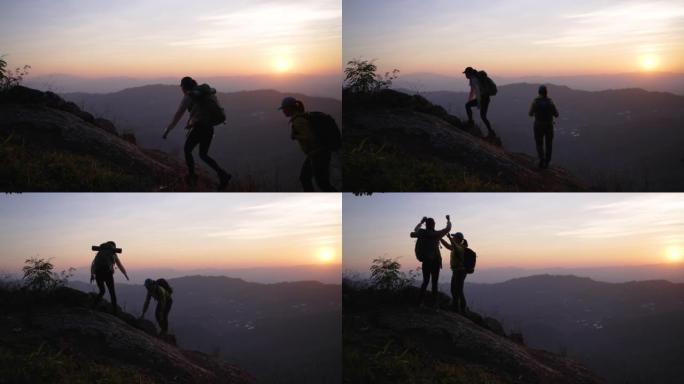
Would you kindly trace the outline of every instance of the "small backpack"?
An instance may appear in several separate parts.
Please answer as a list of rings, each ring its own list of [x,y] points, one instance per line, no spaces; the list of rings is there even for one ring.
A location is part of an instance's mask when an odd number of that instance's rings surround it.
[[[342,144],[341,133],[334,118],[328,114],[321,112],[309,112],[304,114],[304,116],[309,122],[312,131],[315,136],[325,148],[331,151],[336,151],[340,149]]]
[[[464,248],[464,265],[466,272],[466,273],[470,274],[474,273],[474,271],[476,263],[476,252],[469,248],[465,247]]]
[[[172,288],[167,281],[164,278],[160,278],[156,280],[156,283],[163,288],[169,293],[169,295],[173,293],[173,289]]]
[[[478,71],[478,79],[480,80],[480,84],[482,88],[481,90],[485,95],[489,96],[493,96],[497,94],[498,90],[496,85],[493,80],[489,77],[485,71]]]
[[[113,271],[115,262],[115,253],[114,249],[108,248],[104,243],[98,252],[95,257],[94,262],[94,266],[96,271],[102,271],[106,270]]]
[[[199,122],[213,126],[223,124],[226,120],[226,115],[224,109],[219,104],[216,95],[216,90],[205,83],[194,88],[189,94],[192,100],[192,102],[188,109],[191,111],[195,110],[194,114],[197,116]]]
[[[419,236],[417,232],[411,232],[410,236],[413,238],[417,238],[415,245],[415,253],[417,260],[421,262],[430,261],[434,258],[434,251],[433,244],[426,238],[422,236]]]

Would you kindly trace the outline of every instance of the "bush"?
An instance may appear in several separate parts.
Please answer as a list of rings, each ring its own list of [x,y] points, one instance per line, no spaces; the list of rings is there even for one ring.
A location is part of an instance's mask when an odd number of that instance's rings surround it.
[[[386,72],[383,76],[376,74],[377,68],[373,61],[354,59],[347,63],[347,68],[345,68],[345,76],[344,87],[352,92],[363,93],[373,92],[389,88],[393,80],[398,78],[399,70],[395,69],[391,72]]]
[[[29,71],[32,68],[28,65],[26,65],[22,68],[17,67],[14,71],[10,70],[7,70],[7,62],[2,58],[5,56],[0,56],[0,93],[20,84],[23,80],[24,76],[28,75]]]
[[[41,258],[31,258],[24,261],[26,265],[22,268],[25,287],[30,290],[35,291],[51,291],[58,287],[66,285],[69,279],[73,274],[74,268],[69,268],[68,271],[63,271],[59,274],[53,272],[54,266],[50,261],[51,259],[46,260]]]
[[[371,276],[371,287],[375,289],[394,291],[401,290],[410,286],[414,285],[416,273],[414,271],[410,271],[408,275],[401,271],[401,265],[397,259],[385,258],[381,257],[373,260],[373,264],[370,268]]]

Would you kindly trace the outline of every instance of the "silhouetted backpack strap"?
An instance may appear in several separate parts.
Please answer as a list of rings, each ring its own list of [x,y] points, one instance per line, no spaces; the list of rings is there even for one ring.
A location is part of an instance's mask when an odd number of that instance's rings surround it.
[[[314,135],[323,147],[331,151],[336,151],[340,149],[342,144],[341,133],[337,124],[334,118],[328,114],[321,112],[308,112],[303,115],[308,121]]]
[[[478,80],[480,81],[481,91],[484,95],[493,96],[497,94],[498,90],[496,85],[493,80],[489,77],[485,71],[477,71]]]
[[[165,290],[167,291],[169,295],[173,293],[173,290],[169,283],[163,278],[160,278],[156,280],[156,283],[160,286]]]
[[[94,267],[95,271],[113,271],[115,262],[115,254],[114,250],[109,248],[104,244],[103,244],[98,252],[95,257],[94,262]]]
[[[216,96],[216,90],[205,83],[197,86],[193,90],[189,92],[192,102],[188,108],[194,117],[201,123],[213,126],[223,124],[226,120],[226,115],[224,110],[220,105]]]
[[[464,248],[464,265],[465,269],[468,274],[474,273],[474,271],[476,263],[476,252],[469,248],[465,247]]]

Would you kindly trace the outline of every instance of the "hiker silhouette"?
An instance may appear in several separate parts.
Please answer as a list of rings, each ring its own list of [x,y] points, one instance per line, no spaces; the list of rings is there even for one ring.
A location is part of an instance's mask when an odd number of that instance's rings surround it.
[[[91,264],[91,275],[90,282],[96,281],[99,291],[93,303],[93,308],[98,305],[105,293],[105,284],[110,295],[110,300],[112,307],[112,313],[116,314],[117,310],[117,304],[115,287],[114,282],[114,266],[116,265],[128,281],[129,279],[127,272],[116,254],[122,252],[121,248],[116,248],[116,244],[112,241],[108,241],[98,246],[92,246],[91,249],[97,253]]]
[[[452,308],[464,316],[467,310],[467,304],[464,292],[464,284],[467,273],[465,262],[465,249],[469,245],[460,231],[452,235],[447,234],[448,242],[443,239],[440,239],[441,244],[450,251],[450,267],[452,271],[451,286],[452,304]]]
[[[198,85],[196,81],[190,77],[183,77],[180,85],[184,96],[171,122],[163,133],[163,138],[166,139],[169,133],[178,123],[186,111],[191,115],[185,128],[188,131],[184,147],[185,158],[188,169],[188,174],[185,181],[191,185],[195,185],[198,178],[195,172],[195,165],[192,153],[195,147],[199,145],[199,157],[216,172],[219,179],[218,190],[224,190],[232,176],[222,169],[218,164],[208,153],[214,134],[214,126],[224,123],[226,119],[225,113],[219,104],[216,95],[216,91],[207,84]]]
[[[543,169],[547,168],[551,160],[554,132],[554,118],[559,116],[558,111],[552,99],[548,98],[548,91],[546,85],[541,85],[538,90],[539,96],[533,100],[528,116],[534,116],[534,137],[539,160],[539,168]]]
[[[339,149],[341,142],[340,134],[337,125],[332,117],[322,112],[306,112],[303,103],[293,97],[284,97],[279,108],[286,117],[290,118],[289,122],[291,127],[291,140],[297,140],[306,157],[300,172],[300,181],[305,192],[311,192],[315,191],[313,180],[322,192],[336,192],[335,187],[330,182],[330,166],[332,151]]]
[[[153,298],[157,303],[155,311],[155,318],[161,330],[160,335],[166,335],[168,331],[168,318],[173,302],[172,296],[173,290],[165,279],[161,279],[153,280],[149,278],[145,280],[144,286],[145,286],[147,292],[146,297],[141,314],[139,318],[143,319],[148,308],[151,298]]]
[[[415,249],[416,256],[422,264],[422,270],[423,280],[421,286],[419,300],[419,305],[422,305],[425,294],[428,284],[432,281],[431,291],[433,298],[433,305],[438,308],[438,283],[440,270],[442,267],[442,260],[439,248],[440,241],[451,229],[450,215],[446,215],[447,224],[446,227],[440,230],[435,230],[435,222],[433,218],[423,217],[421,221],[417,224],[410,236],[417,239]],[[425,229],[421,228],[423,223],[425,223]]]
[[[470,92],[465,106],[468,119],[467,124],[474,125],[471,107],[478,107],[480,111],[480,116],[488,130],[487,137],[496,137],[496,134],[492,128],[487,116],[489,106],[492,96],[496,95],[497,91],[496,85],[488,76],[485,71],[478,71],[471,67],[467,67],[464,71],[465,77],[469,80]]]

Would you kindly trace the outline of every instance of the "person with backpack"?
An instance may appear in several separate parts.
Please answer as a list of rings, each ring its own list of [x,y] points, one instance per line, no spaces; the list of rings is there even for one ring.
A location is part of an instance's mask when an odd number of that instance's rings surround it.
[[[467,310],[467,304],[464,292],[464,283],[467,273],[465,259],[465,250],[468,246],[461,231],[451,235],[447,234],[449,242],[442,239],[440,240],[443,246],[451,251],[450,258],[450,267],[452,271],[451,285],[452,307],[460,314],[465,315]]]
[[[173,290],[166,280],[162,278],[154,280],[147,278],[144,283],[147,293],[140,319],[144,318],[146,312],[151,298],[154,298],[157,302],[155,313],[156,320],[161,330],[160,334],[165,335],[168,331],[168,318],[173,302],[172,296]]]
[[[539,96],[534,99],[529,111],[529,116],[534,116],[534,135],[539,161],[538,165],[540,169],[548,168],[551,158],[554,133],[554,116],[556,119],[559,115],[558,111],[552,99],[549,98],[546,85],[541,85],[538,90]]]
[[[305,112],[303,103],[293,97],[285,97],[282,101],[279,110],[282,110],[284,115],[290,119],[291,131],[291,140],[297,140],[306,157],[300,172],[300,181],[305,192],[311,192],[315,191],[313,181],[315,180],[316,184],[321,191],[328,192],[337,192],[336,188],[330,183],[330,165],[332,152],[339,149],[341,145],[341,137],[339,129],[335,121],[331,116],[321,112]]]
[[[433,218],[423,217],[421,221],[417,224],[414,230],[411,234],[411,238],[417,238],[415,248],[416,256],[422,264],[422,270],[423,280],[421,286],[419,300],[419,305],[422,305],[424,297],[428,285],[432,280],[432,287],[433,305],[438,308],[438,283],[440,270],[442,267],[442,260],[439,248],[440,239],[448,233],[451,228],[450,216],[446,214],[447,226],[440,230],[435,230],[435,222]],[[423,223],[425,223],[425,229],[421,228]]]
[[[97,253],[91,264],[91,273],[90,284],[95,280],[99,291],[93,304],[93,308],[97,306],[105,294],[105,284],[110,296],[110,300],[112,307],[112,313],[116,315],[117,309],[117,302],[114,281],[114,266],[116,265],[128,281],[129,279],[127,272],[116,254],[121,252],[121,249],[117,248],[115,242],[109,241],[98,246],[93,246],[92,249]]]
[[[474,125],[471,107],[478,107],[480,111],[480,117],[489,131],[487,137],[496,137],[496,134],[493,130],[487,116],[490,101],[490,97],[497,93],[497,89],[495,84],[484,71],[478,71],[471,67],[467,67],[463,72],[469,81],[470,89],[468,100],[465,105],[468,119],[467,124]]]
[[[224,123],[226,119],[225,113],[219,104],[216,95],[216,91],[207,84],[198,85],[196,81],[190,77],[184,77],[181,81],[181,89],[184,95],[175,115],[163,134],[165,140],[169,133],[178,123],[187,109],[190,115],[186,130],[189,130],[184,147],[185,160],[189,171],[186,182],[191,185],[195,185],[198,178],[195,172],[195,165],[192,153],[195,147],[199,145],[199,157],[216,172],[219,179],[218,190],[224,190],[232,176],[220,167],[216,161],[208,155],[209,148],[214,135],[214,126]]]

